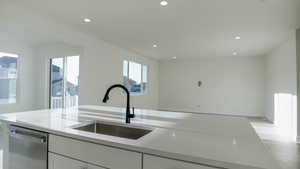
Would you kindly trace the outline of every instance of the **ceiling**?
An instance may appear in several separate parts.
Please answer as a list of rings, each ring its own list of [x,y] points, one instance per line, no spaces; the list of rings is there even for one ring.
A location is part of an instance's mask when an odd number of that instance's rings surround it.
[[[262,55],[278,45],[286,39],[290,32],[294,30],[300,26],[300,7],[300,0],[168,0],[169,5],[165,7],[160,6],[160,0],[50,0],[27,0],[19,3],[25,3],[37,11],[55,18],[58,22],[62,22],[72,26],[81,31],[92,35],[114,44],[146,56],[161,59],[169,59],[173,57],[182,58],[199,58],[232,56],[235,50],[239,56],[253,56]],[[88,18],[92,19],[92,23],[84,23],[83,18]],[[240,36],[242,40],[235,40],[235,36]],[[153,48],[153,44],[158,44],[157,48]]]

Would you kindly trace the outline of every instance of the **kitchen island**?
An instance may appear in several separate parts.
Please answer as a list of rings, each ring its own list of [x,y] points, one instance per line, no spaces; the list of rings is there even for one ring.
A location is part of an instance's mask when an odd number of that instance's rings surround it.
[[[132,119],[131,124],[127,125],[124,119],[125,109],[113,107],[93,106],[86,105],[76,108],[49,110],[41,110],[17,113],[2,114],[0,118],[4,126],[14,125],[49,133],[49,169],[65,169],[64,165],[69,166],[78,166],[78,169],[101,169],[105,168],[116,169],[224,169],[281,169],[271,154],[259,138],[246,118],[199,114],[138,109],[135,110],[136,117]],[[139,139],[130,139],[84,131],[74,129],[80,126],[95,122],[110,124],[123,125],[138,128],[145,128],[152,131]]]

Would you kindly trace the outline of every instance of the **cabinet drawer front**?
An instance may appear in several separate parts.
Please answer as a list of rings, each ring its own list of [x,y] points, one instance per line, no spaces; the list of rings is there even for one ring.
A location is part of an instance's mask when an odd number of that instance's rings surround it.
[[[56,154],[50,153],[49,154],[49,169],[106,169],[101,167],[89,164],[79,161],[75,160],[65,157]]]
[[[74,160],[64,157],[51,153],[49,153],[49,161],[48,166],[49,164],[49,169],[85,169],[87,168],[87,164],[79,161]]]
[[[88,164],[88,168],[86,169],[106,169],[101,167]]]
[[[91,143],[83,141],[76,140],[69,138],[54,135],[50,135],[49,140],[49,151],[83,161],[93,164],[101,166],[112,169],[141,169],[141,165],[142,157],[141,153],[133,152],[115,148],[105,146]]]
[[[217,169],[215,168],[204,166],[199,165],[185,162],[174,160],[163,158],[153,156],[149,155],[144,155],[144,165],[143,169]]]

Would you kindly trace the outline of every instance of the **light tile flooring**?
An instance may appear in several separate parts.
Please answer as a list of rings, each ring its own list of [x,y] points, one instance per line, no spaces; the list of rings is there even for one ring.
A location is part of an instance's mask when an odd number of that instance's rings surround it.
[[[256,131],[259,136],[263,141],[267,147],[274,156],[275,159],[278,160],[279,164],[281,165],[282,169],[300,169],[300,145],[298,144],[292,139],[286,136],[282,136],[277,127],[271,123],[267,121],[261,119],[255,118],[249,118],[252,125]]]

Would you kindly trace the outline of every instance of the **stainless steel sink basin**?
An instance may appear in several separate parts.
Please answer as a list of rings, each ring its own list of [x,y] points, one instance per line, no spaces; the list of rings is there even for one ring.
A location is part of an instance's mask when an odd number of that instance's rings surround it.
[[[89,124],[82,126],[74,128],[74,129],[83,131],[101,134],[119,137],[130,139],[134,139],[135,140],[140,138],[146,135],[152,131],[153,130],[140,128],[135,127],[118,125],[112,124],[108,124],[97,122],[95,123]]]

